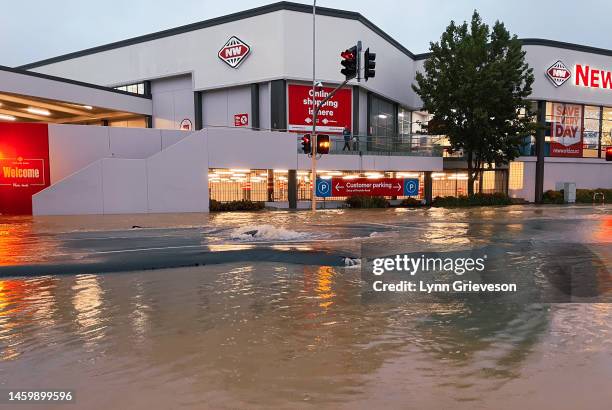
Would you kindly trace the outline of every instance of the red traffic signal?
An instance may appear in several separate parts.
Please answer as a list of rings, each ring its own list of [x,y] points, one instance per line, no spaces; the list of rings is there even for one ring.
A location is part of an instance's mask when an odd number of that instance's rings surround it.
[[[302,146],[302,150],[304,154],[311,154],[312,150],[310,134],[306,134],[302,136],[302,140],[301,142]]]
[[[317,135],[317,154],[329,154],[330,148],[330,139],[329,135]]]
[[[610,146],[606,148],[606,161],[612,161],[612,146]]]
[[[342,60],[341,63],[342,67],[341,72],[346,78],[348,80],[355,78],[357,76],[358,66],[358,48],[356,45],[346,50],[341,53]]]

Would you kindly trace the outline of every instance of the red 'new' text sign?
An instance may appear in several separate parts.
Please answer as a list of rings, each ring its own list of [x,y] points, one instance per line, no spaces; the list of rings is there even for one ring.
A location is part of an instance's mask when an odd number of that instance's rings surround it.
[[[358,178],[354,179],[332,178],[332,196],[352,196],[356,195],[371,196],[402,196],[404,191],[404,180],[399,178],[384,178],[378,179]]]

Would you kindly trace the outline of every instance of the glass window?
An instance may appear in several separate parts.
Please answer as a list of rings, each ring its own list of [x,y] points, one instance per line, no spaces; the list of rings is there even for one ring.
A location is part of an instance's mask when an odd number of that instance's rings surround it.
[[[598,155],[599,136],[600,116],[600,106],[584,106],[584,119],[583,142],[583,157],[597,157]]]
[[[398,111],[398,115],[399,135],[402,136],[409,136],[411,133],[411,127],[412,113],[408,110],[402,107],[400,107]]]
[[[605,157],[605,151],[606,147],[612,146],[612,108],[606,107],[603,108],[602,129],[601,141],[602,151],[602,157]]]
[[[524,173],[524,162],[511,162],[509,166],[509,190],[518,190],[523,189]]]
[[[549,126],[546,132],[546,140],[545,156],[561,156],[576,157],[581,156],[583,146],[582,139],[583,134],[582,130],[583,110],[582,105],[553,102],[547,102],[547,108],[546,119]]]
[[[370,133],[372,136],[391,137],[395,134],[395,113],[394,104],[388,101],[373,96],[371,97],[370,120]]]
[[[145,88],[144,83],[138,83],[134,84],[131,84],[120,86],[115,87],[115,89],[136,94],[143,95],[145,94]]]

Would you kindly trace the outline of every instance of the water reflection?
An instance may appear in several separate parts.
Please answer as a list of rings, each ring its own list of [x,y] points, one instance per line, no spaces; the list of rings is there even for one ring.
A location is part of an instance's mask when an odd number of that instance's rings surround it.
[[[235,407],[292,406],[303,402],[344,404],[365,399],[363,391],[374,388],[371,377],[388,372],[402,373],[402,384],[419,383],[461,401],[478,400],[484,392],[501,391],[509,380],[519,379],[531,356],[542,350],[542,339],[557,339],[556,334],[589,335],[610,331],[609,309],[602,305],[590,311],[586,322],[582,312],[538,306],[448,304],[430,305],[362,304],[359,273],[349,269],[257,263],[100,276],[95,275],[1,282],[1,384],[13,386],[43,383],[52,371],[66,383],[76,383],[89,408],[102,408],[110,403],[100,386],[113,386],[118,395],[146,391],[164,403],[165,394],[182,394],[192,407],[203,404]],[[583,348],[587,349],[610,349],[601,335]],[[558,347],[559,361],[567,354],[579,354],[572,345],[571,352]],[[69,366],[81,380],[56,371]],[[27,363],[38,363],[38,372],[32,373]],[[42,297],[32,299],[33,291]],[[387,386],[389,392],[399,387]]]
[[[65,387],[77,389],[79,408],[301,408],[308,406],[326,408],[523,408],[525,394],[544,407],[605,408],[612,398],[605,387],[611,378],[612,324],[609,304],[542,305],[462,302],[453,304],[403,304],[388,299],[378,303],[364,303],[359,269],[271,262],[234,261],[203,266],[141,272],[0,280],[0,385],[6,388]],[[512,243],[528,242],[550,251],[548,228],[561,238],[584,241],[579,257],[594,266],[601,284],[609,277],[609,217],[553,225],[534,210],[504,212],[426,210],[431,219],[423,221],[423,211],[382,213],[373,224],[348,222],[369,216],[338,211],[317,215],[309,226],[328,230],[344,241],[266,244],[266,250],[286,254],[323,249],[357,249],[360,241],[348,239],[359,236],[369,243],[385,243],[387,252],[407,248],[420,252],[428,249],[461,250],[486,244],[507,256],[502,272],[542,269],[547,264],[558,263],[559,253],[508,252]],[[261,244],[226,243],[222,232],[204,251],[216,252],[261,249]],[[294,224],[306,214],[279,213],[278,224]],[[253,223],[255,217],[246,213],[224,223]],[[563,376],[571,377],[571,389],[557,388],[569,384]]]

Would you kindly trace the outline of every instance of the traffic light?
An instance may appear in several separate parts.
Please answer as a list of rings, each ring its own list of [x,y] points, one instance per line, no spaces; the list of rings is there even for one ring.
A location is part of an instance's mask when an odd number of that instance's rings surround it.
[[[310,134],[306,134],[302,136],[302,150],[304,154],[311,154],[312,152],[311,141]]]
[[[369,48],[365,51],[364,56],[364,78],[366,81],[370,78],[374,78],[375,77],[376,57],[376,53],[371,53],[369,49]]]
[[[329,154],[330,148],[330,139],[329,135],[317,135],[317,154]]]
[[[612,146],[606,148],[606,161],[612,161]]]
[[[356,45],[346,50],[341,53],[342,60],[341,64],[343,68],[341,72],[346,78],[346,80],[351,80],[357,76],[358,66],[358,48]]]

